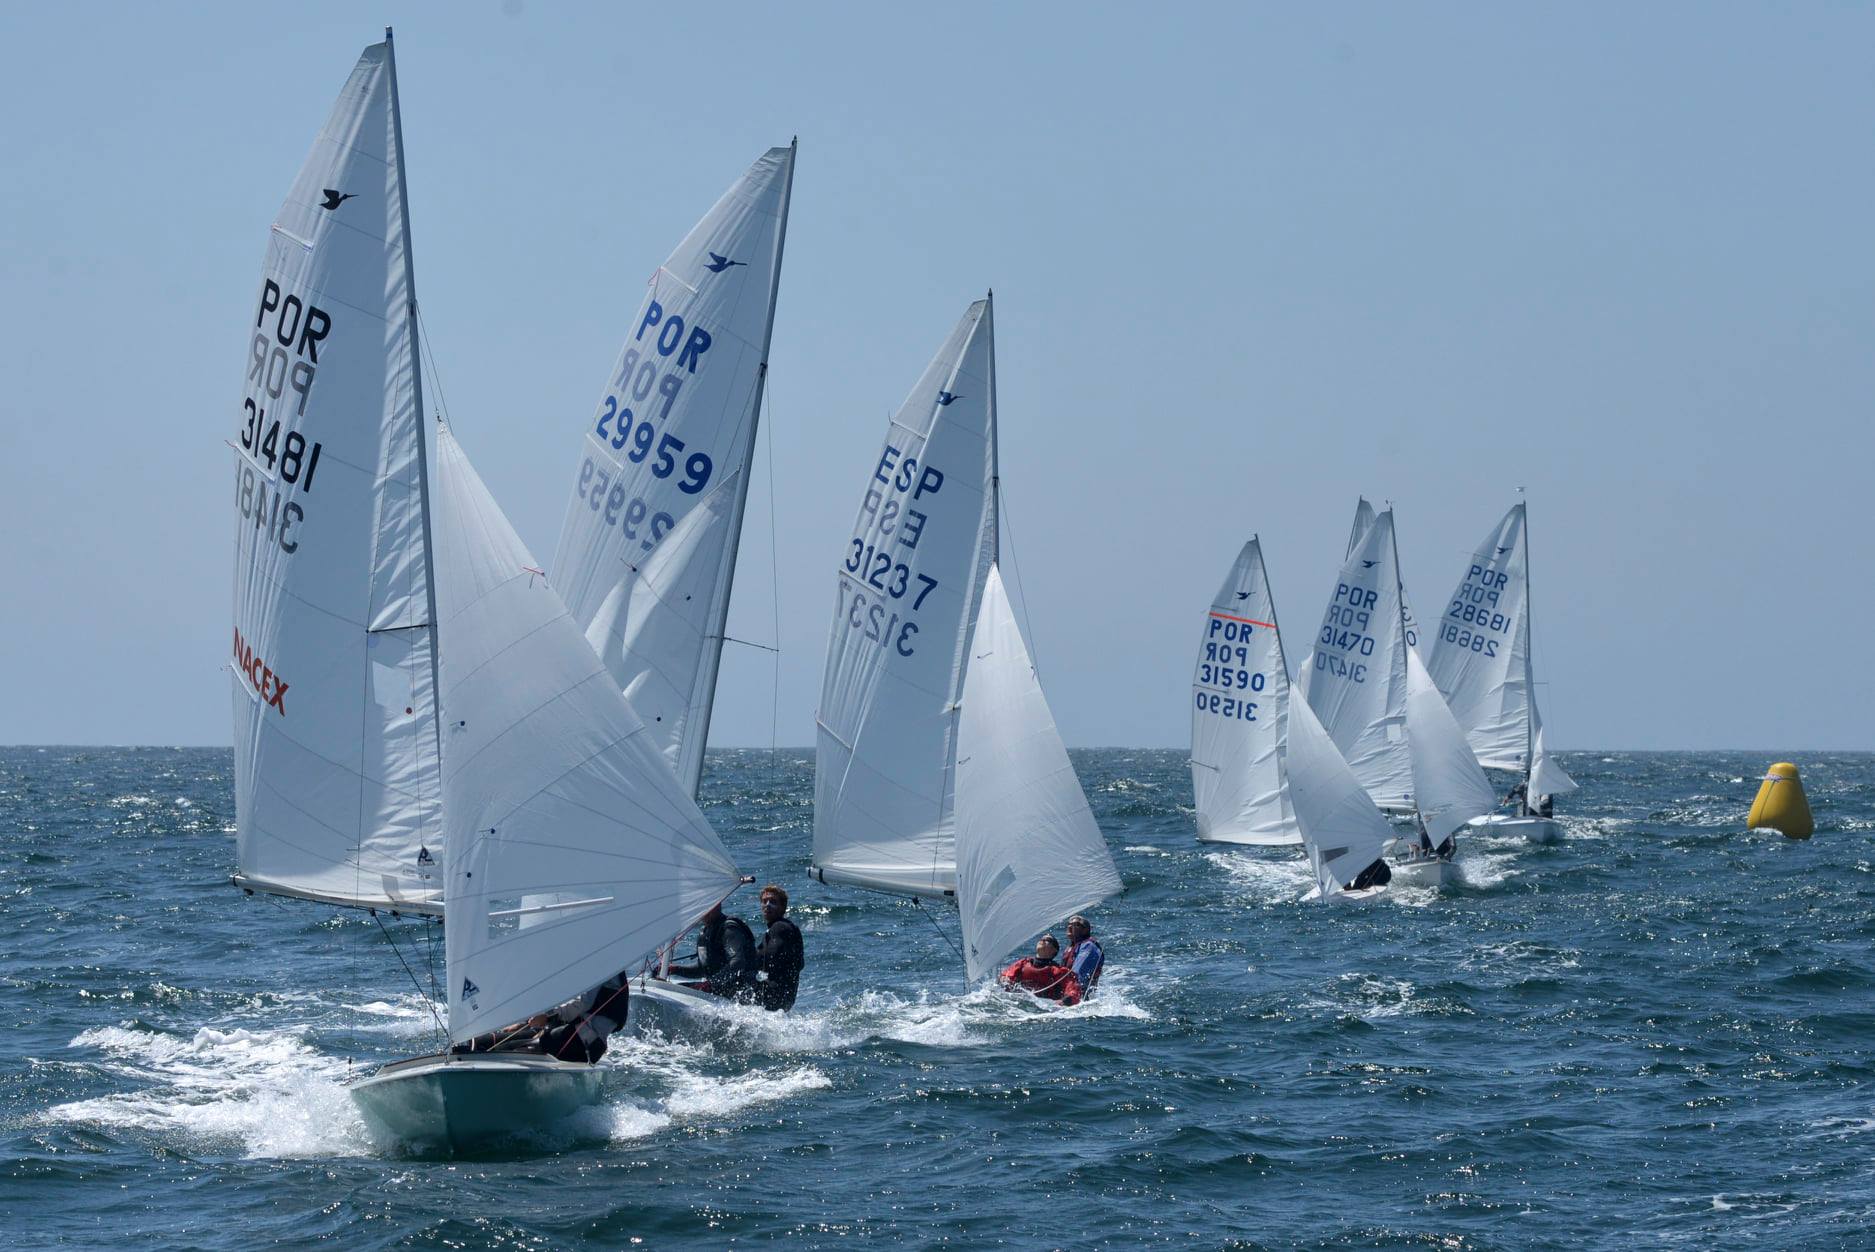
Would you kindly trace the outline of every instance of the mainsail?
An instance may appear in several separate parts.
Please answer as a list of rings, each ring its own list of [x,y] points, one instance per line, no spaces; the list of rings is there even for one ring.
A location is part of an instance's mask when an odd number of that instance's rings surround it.
[[[552,569],[569,608],[686,790],[694,794],[700,776],[748,487],[782,259],[795,155],[794,146],[772,148],[725,194],[654,273],[593,417],[586,422],[582,452]],[[674,539],[681,550],[661,556],[655,581],[645,576],[653,558]],[[669,610],[678,616],[670,624],[655,620]]]
[[[1392,514],[1389,508],[1361,533],[1342,569],[1300,680],[1306,698],[1351,770],[1380,808],[1403,811],[1413,808],[1411,757],[1405,731],[1407,667]]]
[[[1372,505],[1363,496],[1358,499],[1357,508],[1352,526],[1346,555],[1351,556],[1354,548],[1368,529],[1373,525],[1376,515]],[[1416,618],[1411,607],[1402,579],[1400,590],[1400,607],[1406,644],[1411,649],[1418,650],[1420,641]]]
[[[451,841],[446,938],[450,1034],[459,1041],[546,1009],[652,956],[733,890],[739,880],[734,863],[591,648],[447,429],[438,434],[437,573],[445,726],[443,809]]]
[[[1010,606],[998,569],[991,565],[969,651],[958,736],[955,837],[957,894],[969,981],[978,981],[1013,947],[1046,926],[1121,891],[1122,883],[1060,738]]]
[[[1541,720],[1536,708],[1530,638],[1526,505],[1513,506],[1474,553],[1444,612],[1428,668],[1481,765],[1531,775],[1541,762],[1544,786],[1531,785],[1532,794],[1560,793],[1576,786],[1558,765],[1541,757]]]
[[[954,808],[957,722],[973,625],[996,549],[994,348],[992,304],[986,298],[968,309],[891,422],[881,452],[871,465],[856,522],[837,571],[834,611],[818,715],[813,873],[821,879],[917,896],[945,895],[955,889]]]
[[[1209,841],[1242,844],[1292,844],[1301,840],[1290,807],[1283,760],[1289,684],[1277,620],[1257,538],[1245,543],[1207,614],[1193,680],[1192,751],[1191,762],[1199,839]]]
[[[234,749],[239,881],[251,888],[345,904],[434,912],[440,907],[442,857],[432,567],[409,232],[394,64],[389,35],[360,58],[273,224],[246,356],[244,399],[233,442],[237,528],[234,574]]]
[[[1416,809],[1435,849],[1474,817],[1489,813],[1498,804],[1495,791],[1475,759],[1462,732],[1415,650],[1406,649],[1408,672],[1406,707]]]

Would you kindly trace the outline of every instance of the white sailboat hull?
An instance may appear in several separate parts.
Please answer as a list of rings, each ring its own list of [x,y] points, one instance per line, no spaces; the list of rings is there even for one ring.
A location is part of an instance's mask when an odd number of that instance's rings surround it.
[[[431,1055],[388,1064],[352,1085],[352,1096],[373,1129],[404,1144],[466,1151],[539,1132],[602,1100],[602,1074],[596,1067],[537,1055],[496,1053],[473,1055]]]
[[[1456,884],[1460,878],[1455,864],[1452,860],[1433,857],[1415,857],[1404,861],[1388,863],[1392,876],[1391,882],[1395,885],[1437,889]]]
[[[1553,818],[1525,817],[1497,814],[1491,814],[1473,820],[1469,825],[1486,833],[1520,836],[1538,844],[1553,844],[1562,842],[1564,836],[1561,824]]]
[[[666,980],[643,978],[634,983],[628,1009],[628,1025],[641,1028],[721,1018],[733,1011],[736,1002],[703,990]]]
[[[1330,904],[1351,906],[1368,904],[1382,898],[1388,887],[1383,885],[1355,890],[1339,890],[1326,894],[1326,902]],[[1324,895],[1321,886],[1313,887],[1302,898],[1303,902],[1312,903],[1323,901]]]

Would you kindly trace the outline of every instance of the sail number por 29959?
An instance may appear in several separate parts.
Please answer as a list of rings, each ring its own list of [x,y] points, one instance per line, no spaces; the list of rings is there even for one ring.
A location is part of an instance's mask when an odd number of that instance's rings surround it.
[[[650,551],[675,524],[675,518],[668,513],[660,511],[653,514],[643,498],[628,499],[624,483],[616,480],[612,469],[599,466],[589,457],[583,459],[576,491],[594,513],[600,513],[606,525],[617,525],[628,540],[638,541],[641,550]]]

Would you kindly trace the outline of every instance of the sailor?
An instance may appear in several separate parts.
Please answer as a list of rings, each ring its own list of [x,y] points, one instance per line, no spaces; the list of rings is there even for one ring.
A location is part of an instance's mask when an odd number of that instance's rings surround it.
[[[1528,787],[1527,780],[1519,780],[1513,784],[1506,796],[1505,803],[1508,805],[1515,804],[1517,816],[1533,816],[1532,812],[1528,802]]]
[[[1455,852],[1454,836],[1449,836],[1435,849],[1432,844],[1429,832],[1422,815],[1415,813],[1415,820],[1418,836],[1419,853],[1426,857],[1435,857],[1441,860],[1450,860]]]
[[[1005,969],[1000,976],[1001,985],[1007,988],[1020,988],[1040,997],[1057,1001],[1070,1006],[1079,1003],[1082,998],[1082,989],[1074,973],[1068,966],[1056,962],[1060,944],[1052,934],[1044,934],[1037,940],[1035,956],[1022,958]]]
[[[763,980],[756,986],[756,999],[768,1010],[791,1010],[796,998],[799,979],[804,963],[804,947],[800,929],[785,916],[788,905],[788,894],[780,886],[772,883],[763,887],[760,894],[760,904],[767,929],[756,949],[756,961]]]
[[[1354,878],[1348,885],[1346,890],[1355,891],[1387,884],[1391,879],[1391,871],[1383,858],[1375,861]]]
[[[695,959],[689,964],[673,964],[667,972],[672,977],[702,980],[692,984],[719,996],[734,998],[752,997],[756,982],[756,959],[755,942],[751,929],[740,917],[726,916],[719,902],[703,916],[696,943]]]
[[[1063,962],[1073,971],[1084,996],[1091,996],[1096,988],[1104,963],[1104,952],[1100,944],[1092,937],[1090,924],[1084,915],[1077,914],[1066,922],[1068,948]]]
[[[1531,815],[1543,818],[1552,818],[1554,809],[1554,796],[1546,793],[1539,795]]]
[[[560,1060],[593,1063],[606,1053],[608,1037],[626,1024],[629,995],[629,971],[622,971],[586,994],[564,1003],[548,1014],[549,1022],[542,1038],[542,1050]]]
[[[545,1012],[451,1046],[451,1053],[513,1052],[550,1055],[568,1061],[596,1062],[607,1050],[607,1038],[625,1024],[629,994],[629,972],[622,971],[591,991]]]

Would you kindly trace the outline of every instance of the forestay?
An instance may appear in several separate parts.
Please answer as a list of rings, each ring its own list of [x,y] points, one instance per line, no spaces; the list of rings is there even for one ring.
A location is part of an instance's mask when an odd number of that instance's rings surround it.
[[[388,41],[365,49],[273,224],[254,319],[248,329],[243,403],[233,439],[236,510],[233,648],[234,755],[240,882],[250,887],[339,903],[433,912],[439,907],[442,839],[425,463],[405,194],[391,46]]]
[[[1342,568],[1301,680],[1306,698],[1346,762],[1378,806],[1403,811],[1412,808],[1412,766],[1405,731],[1406,663],[1391,510],[1386,510],[1363,532]]]
[[[584,443],[553,566],[556,585],[621,691],[626,691],[685,790],[694,793],[700,775],[746,497],[782,258],[794,158],[793,146],[770,149],[716,204],[653,275],[593,417],[584,424]],[[672,603],[644,578],[650,559],[702,507],[711,510],[709,523],[684,529],[680,549],[658,561],[662,585],[685,587],[681,623],[667,629],[652,620]]]
[[[451,1036],[460,1041],[552,1006],[646,960],[728,894],[739,881],[733,862],[501,512],[450,434],[438,437],[437,583],[446,716],[443,785],[451,849],[446,937]]]
[[[970,634],[996,547],[993,307],[987,298],[968,309],[893,419],[881,450],[870,464],[858,516],[837,567],[834,612],[818,714],[813,872],[821,879],[913,895],[949,894],[956,885],[953,806],[957,719]]]
[[[1497,795],[1474,757],[1461,730],[1415,650],[1407,649],[1407,720],[1416,807],[1434,848],[1472,819],[1496,808]]]
[[[1536,710],[1530,636],[1526,506],[1521,502],[1511,508],[1473,553],[1465,574],[1447,604],[1428,668],[1482,765],[1529,774],[1535,767],[1540,721]],[[1576,784],[1551,761],[1544,777],[1555,786],[1530,788],[1534,795],[1571,790]]]
[[[956,776],[957,895],[965,947],[967,977],[974,984],[1012,949],[1039,931],[1120,891],[1122,884],[1056,728],[995,565],[989,571],[969,655],[961,711]]]
[[[1377,809],[1332,742],[1306,700],[1294,700],[1289,707],[1285,760],[1292,807],[1322,897],[1344,889],[1383,855],[1396,836],[1389,822]]]
[[[1283,749],[1289,684],[1276,615],[1257,538],[1246,542],[1207,614],[1193,680],[1192,771],[1199,839],[1207,841],[1266,845],[1299,843],[1284,776]]]

